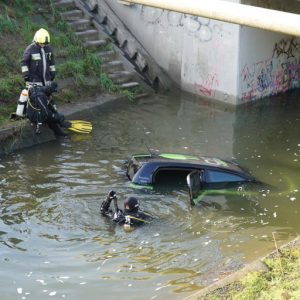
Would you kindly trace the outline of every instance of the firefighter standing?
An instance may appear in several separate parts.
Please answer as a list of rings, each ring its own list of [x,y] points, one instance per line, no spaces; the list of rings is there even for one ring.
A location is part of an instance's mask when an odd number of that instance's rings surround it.
[[[25,117],[27,114],[27,106],[29,98],[28,90],[33,87],[37,86],[44,87],[51,87],[55,76],[55,69],[54,56],[51,47],[49,46],[50,40],[50,36],[47,30],[41,28],[36,32],[34,36],[33,41],[25,50],[21,62],[21,69],[22,73],[26,86],[22,91],[20,95],[17,108],[16,113],[11,114],[11,119],[17,119],[20,117]],[[48,96],[48,105],[49,103],[56,114],[56,106],[50,92]],[[40,109],[36,109],[37,112],[40,112]],[[48,106],[43,109],[46,111]]]
[[[55,76],[55,67],[53,51],[49,45],[50,41],[50,36],[47,30],[40,28],[35,34],[32,43],[25,49],[21,63],[22,74],[26,83],[26,87],[27,87],[33,84],[44,86],[49,85],[53,80]]]

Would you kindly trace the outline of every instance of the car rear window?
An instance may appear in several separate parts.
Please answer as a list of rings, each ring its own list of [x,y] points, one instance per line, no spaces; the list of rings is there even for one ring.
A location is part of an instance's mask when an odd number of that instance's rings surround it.
[[[238,175],[228,173],[224,172],[207,170],[206,173],[206,180],[208,183],[221,182],[236,182],[243,181],[246,180],[242,177]]]

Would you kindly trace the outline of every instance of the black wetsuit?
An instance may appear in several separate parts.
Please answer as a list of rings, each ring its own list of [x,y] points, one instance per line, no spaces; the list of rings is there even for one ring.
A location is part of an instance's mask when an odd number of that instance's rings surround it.
[[[144,224],[151,223],[154,217],[147,213],[139,210],[135,211],[129,212],[125,210],[124,211],[118,208],[117,201],[116,197],[114,200],[114,210],[110,209],[110,204],[113,199],[112,199],[108,197],[105,201],[102,202],[100,210],[101,214],[109,218],[115,222],[121,225],[134,226],[132,227]]]
[[[66,135],[61,127],[67,128],[69,124],[67,124],[63,115],[57,112],[55,105],[52,98],[51,99],[51,95],[55,90],[54,84],[46,87],[40,86],[32,86],[29,90],[29,97],[26,112],[27,117],[32,123],[37,125],[37,129],[40,124],[45,123],[49,126],[49,128],[53,130],[56,135],[62,136]]]

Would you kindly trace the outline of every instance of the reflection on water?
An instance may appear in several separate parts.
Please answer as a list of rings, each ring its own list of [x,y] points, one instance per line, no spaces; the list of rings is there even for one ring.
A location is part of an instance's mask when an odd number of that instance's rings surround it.
[[[298,212],[300,208],[299,187],[300,176],[299,169],[300,141],[298,132],[300,113],[299,91],[271,99],[263,104],[251,104],[235,109],[218,106],[186,95],[158,96],[151,99],[143,99],[134,104],[125,101],[112,103],[92,113],[94,128],[91,138],[73,135],[69,138],[26,150],[0,161],[0,203],[1,207],[0,228],[0,288],[5,299],[40,299],[46,296],[74,299],[99,299],[99,294],[105,299],[114,299],[120,295],[125,299],[180,299],[198,289],[225,276],[245,263],[273,249],[272,232],[276,232],[278,242],[283,243],[299,234]],[[186,185],[165,186],[152,190],[132,190],[125,174],[124,163],[131,153],[147,153],[147,147],[164,152],[219,156],[226,159],[234,158],[267,186],[239,191],[227,191],[217,194],[205,193],[200,204],[190,207]],[[121,207],[125,196],[134,195],[141,199],[141,207],[158,217],[153,223],[129,233],[99,215],[100,203],[112,187],[119,194]]]

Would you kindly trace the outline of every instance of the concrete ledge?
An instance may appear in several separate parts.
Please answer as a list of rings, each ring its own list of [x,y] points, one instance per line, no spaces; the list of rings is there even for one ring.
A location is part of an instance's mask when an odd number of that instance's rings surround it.
[[[243,268],[228,276],[202,289],[198,292],[184,299],[188,300],[197,299],[201,299],[211,293],[217,290],[217,289],[221,289],[230,284],[241,279],[241,278],[245,276],[250,272],[267,272],[268,270],[267,266],[266,266],[262,261],[258,260],[248,264]]]
[[[214,292],[220,289],[226,290],[226,287],[231,284],[238,281],[251,272],[267,272],[269,271],[267,267],[263,262],[263,260],[273,258],[278,255],[276,250],[275,250],[263,257],[258,259],[253,262],[246,265],[241,269],[214,283],[189,296],[183,299],[188,300],[205,299],[205,297]],[[298,237],[291,241],[286,244],[282,245],[279,249],[280,250],[286,249],[294,247],[300,243],[300,235]]]
[[[36,134],[35,130],[36,130],[35,126],[32,126],[28,120],[25,119],[21,121],[13,122],[4,128],[0,129],[0,157],[10,154],[16,151],[36,145],[44,143],[55,140],[57,138],[52,131],[45,125],[41,125],[41,134]],[[129,101],[123,97],[118,97],[111,95],[102,95],[94,99],[83,100],[79,102],[68,104],[58,108],[59,112],[64,114],[67,119],[75,118],[79,118],[84,115],[85,121],[89,119],[91,111],[93,111],[97,108],[107,103],[119,100],[122,101]]]
[[[0,151],[0,156],[7,155],[17,150],[24,148],[30,147],[34,145],[44,143],[55,139],[56,137],[50,129],[43,125],[41,128],[42,134],[35,134],[35,128],[28,122],[23,121],[9,128],[4,129],[0,130],[0,142],[1,146]]]

